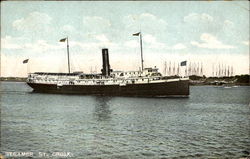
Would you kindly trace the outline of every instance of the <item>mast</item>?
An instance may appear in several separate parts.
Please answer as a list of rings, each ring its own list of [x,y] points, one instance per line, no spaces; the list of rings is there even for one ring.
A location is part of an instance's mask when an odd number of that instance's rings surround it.
[[[142,42],[142,35],[140,31],[140,41],[141,55],[141,60],[142,70],[142,72],[144,68],[143,65],[144,60],[143,59],[143,55]]]
[[[212,65],[212,77],[214,77],[214,62]]]
[[[171,61],[170,60],[169,69],[169,75],[172,76],[172,70],[170,69],[172,69],[171,65]]]
[[[219,78],[221,75],[221,67],[220,66],[221,66],[219,62],[219,76],[218,74]]]
[[[68,36],[67,39],[67,50],[68,64],[68,71],[70,74],[70,66],[69,53],[69,49]]]
[[[61,42],[65,42],[67,39],[67,51],[68,65],[68,71],[70,74],[70,66],[69,53],[69,48],[68,37],[64,38],[58,41]]]
[[[190,61],[188,68],[188,76],[192,75],[191,74],[191,63]]]
[[[235,75],[234,74],[233,70],[234,72],[233,67],[233,66],[231,66],[231,76]]]
[[[174,61],[173,71],[173,75],[176,75],[175,67],[175,63]]]
[[[135,36],[140,36],[140,43],[141,57],[141,62],[142,72],[144,68],[143,65],[144,60],[143,59],[143,55],[142,42],[142,36],[141,31],[132,35]]]
[[[180,64],[178,64],[177,71],[177,75],[180,76]]]
[[[200,76],[200,62],[198,62],[197,69],[197,76]]]
[[[201,76],[203,76],[203,62],[201,62]]]
[[[166,72],[167,67],[166,60],[164,63],[164,74],[166,77],[167,71]]]

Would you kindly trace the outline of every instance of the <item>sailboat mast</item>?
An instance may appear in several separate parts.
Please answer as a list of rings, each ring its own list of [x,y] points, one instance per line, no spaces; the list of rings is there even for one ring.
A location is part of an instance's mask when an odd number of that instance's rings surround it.
[[[70,66],[69,53],[69,49],[68,36],[67,39],[67,50],[68,64],[68,71],[70,74]]]

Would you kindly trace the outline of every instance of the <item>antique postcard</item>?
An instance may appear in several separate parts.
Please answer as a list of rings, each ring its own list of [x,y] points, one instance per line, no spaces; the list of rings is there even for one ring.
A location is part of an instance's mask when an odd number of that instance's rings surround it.
[[[100,159],[122,158],[135,159],[146,158],[150,159],[195,158],[250,158],[250,125],[249,121],[250,109],[250,96],[249,31],[249,1],[89,1],[1,1],[1,50],[0,89],[1,133],[0,158],[22,159],[29,158],[45,158]]]

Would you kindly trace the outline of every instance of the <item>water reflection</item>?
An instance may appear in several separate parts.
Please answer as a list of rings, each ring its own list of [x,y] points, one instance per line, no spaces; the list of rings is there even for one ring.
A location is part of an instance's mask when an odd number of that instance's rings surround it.
[[[94,111],[94,115],[98,122],[99,121],[106,121],[110,119],[111,117],[111,112],[109,102],[111,99],[111,97],[97,96],[99,97],[95,97],[95,102],[96,100]]]

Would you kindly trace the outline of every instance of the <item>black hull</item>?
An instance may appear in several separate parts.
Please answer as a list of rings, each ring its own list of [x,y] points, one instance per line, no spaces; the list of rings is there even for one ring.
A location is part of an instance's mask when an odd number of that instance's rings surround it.
[[[180,97],[188,97],[189,93],[189,80],[182,80],[178,81],[167,82],[157,83],[135,84],[127,84],[126,86],[112,85],[68,85],[58,86],[54,84],[50,84],[30,83],[28,82],[27,84],[34,89],[35,92],[48,93],[72,94],[94,95],[120,96],[131,96],[152,97],[169,97],[173,96]]]

